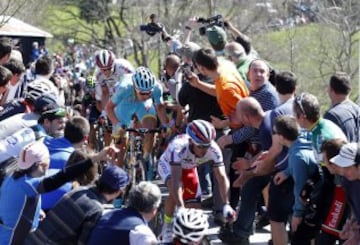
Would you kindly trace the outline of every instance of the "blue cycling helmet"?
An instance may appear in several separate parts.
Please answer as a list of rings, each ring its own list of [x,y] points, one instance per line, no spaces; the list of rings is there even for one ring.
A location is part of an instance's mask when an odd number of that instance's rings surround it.
[[[133,81],[136,89],[142,92],[148,92],[152,91],[155,85],[156,78],[155,77],[151,71],[147,68],[142,66],[137,68],[132,76]]]
[[[212,124],[204,120],[194,120],[187,125],[186,132],[191,138],[195,144],[202,145],[210,145],[213,140],[215,139],[216,135],[215,129]]]

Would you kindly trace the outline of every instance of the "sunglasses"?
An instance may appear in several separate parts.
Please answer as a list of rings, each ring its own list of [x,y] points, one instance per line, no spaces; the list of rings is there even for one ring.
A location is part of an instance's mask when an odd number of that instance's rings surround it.
[[[151,91],[149,92],[144,92],[138,91],[139,94],[143,96],[147,96],[151,95],[152,92]]]
[[[112,68],[103,68],[105,69],[100,69],[105,72],[108,71],[112,70]]]
[[[305,93],[301,93],[299,97],[298,95],[295,100],[299,107],[302,113],[305,114],[305,111],[303,107],[302,103]]]
[[[44,116],[50,116],[50,115],[58,117],[65,117],[67,114],[67,112],[65,108],[60,107],[58,108],[46,111],[41,115]]]
[[[210,148],[210,144],[199,144],[195,142],[192,140],[191,140],[194,145],[198,148],[202,149],[206,149]]]

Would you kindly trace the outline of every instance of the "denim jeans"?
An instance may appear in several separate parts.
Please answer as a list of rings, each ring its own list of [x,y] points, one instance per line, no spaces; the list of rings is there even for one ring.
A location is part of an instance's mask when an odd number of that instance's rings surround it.
[[[253,234],[253,224],[255,219],[255,215],[257,207],[257,203],[259,199],[260,195],[262,195],[262,191],[270,181],[270,176],[269,175],[265,176],[261,176],[255,177],[249,180],[244,186],[241,190],[240,195],[241,199],[240,206],[237,219],[233,226],[234,233],[241,237],[247,238]]]

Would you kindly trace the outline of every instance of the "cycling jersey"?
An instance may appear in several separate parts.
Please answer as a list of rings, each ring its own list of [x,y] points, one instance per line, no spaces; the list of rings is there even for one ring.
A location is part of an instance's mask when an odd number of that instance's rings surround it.
[[[96,91],[95,96],[96,100],[101,101],[102,95],[102,91],[101,86],[107,85],[106,86],[108,87],[110,96],[114,94],[115,92],[116,83],[120,81],[124,74],[132,74],[135,70],[133,66],[128,60],[124,59],[116,59],[114,62],[114,70],[111,76],[107,77],[103,74],[101,70],[98,70],[96,74]]]
[[[182,168],[186,169],[190,169],[195,168],[199,165],[206,162],[212,162],[214,167],[223,166],[223,159],[221,151],[218,145],[213,141],[212,142],[208,150],[204,156],[200,158],[196,157],[191,151],[189,142],[190,138],[187,134],[182,134],[175,137],[170,143],[165,151],[162,155],[159,160],[158,168],[159,174],[164,182],[170,176],[171,172],[170,165],[181,165]]]
[[[162,96],[163,92],[162,87],[160,83],[156,82],[153,90],[151,95],[148,99],[144,101],[140,101],[136,99],[135,89],[134,88],[132,79],[132,75],[128,74],[130,75],[125,75],[122,81],[117,88],[116,93],[111,97],[111,101],[116,105],[114,111],[116,116],[119,121],[115,128],[124,125],[129,127],[131,122],[132,116],[135,113],[140,121],[146,116],[150,115],[156,117],[156,112],[155,105],[163,104],[163,100]]]

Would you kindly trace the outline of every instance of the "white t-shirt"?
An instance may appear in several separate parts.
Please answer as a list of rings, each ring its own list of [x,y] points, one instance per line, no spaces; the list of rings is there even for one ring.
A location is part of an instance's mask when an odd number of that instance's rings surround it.
[[[6,103],[7,103],[13,100],[15,96],[15,94],[19,86],[19,82],[14,85],[11,85],[9,82],[9,90],[6,100],[5,104]]]

